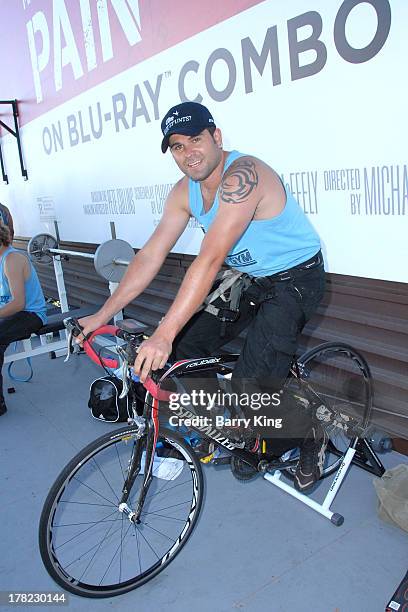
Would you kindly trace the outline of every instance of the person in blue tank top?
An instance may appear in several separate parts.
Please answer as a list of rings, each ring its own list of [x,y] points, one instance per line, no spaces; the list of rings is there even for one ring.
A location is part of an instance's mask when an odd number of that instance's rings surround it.
[[[287,193],[277,173],[266,163],[252,155],[224,150],[221,133],[207,107],[194,102],[184,102],[171,108],[162,119],[162,152],[170,151],[183,176],[175,185],[168,196],[161,221],[148,241],[131,262],[119,287],[96,314],[81,321],[85,335],[103,324],[144,290],[157,274],[166,257],[194,216],[205,233],[199,253],[190,266],[172,305],[153,335],[142,344],[135,363],[135,371],[143,382],[150,371],[163,367],[171,354],[173,358],[193,358],[213,354],[247,328],[245,344],[233,374],[234,389],[252,398],[267,390],[271,397],[280,390],[288,374],[299,336],[305,324],[316,311],[324,293],[325,275],[319,237],[291,193]],[[277,455],[294,446],[302,447],[294,485],[301,491],[310,489],[322,472],[326,435],[306,418],[304,409],[287,404],[283,399],[280,408],[285,426],[273,442]],[[202,306],[224,264],[241,273],[240,282],[243,289],[238,306],[237,290],[230,289],[231,303],[228,307],[221,296],[204,310]],[[254,430],[249,428],[249,444],[253,445]],[[276,407],[271,406],[268,415],[276,414]]]
[[[11,238],[9,229],[0,220],[0,416],[7,412],[3,391],[3,383],[1,371],[4,361],[4,354],[9,344],[15,341],[27,338],[41,328],[46,321],[46,306],[42,290],[35,270],[26,255],[11,247]]]

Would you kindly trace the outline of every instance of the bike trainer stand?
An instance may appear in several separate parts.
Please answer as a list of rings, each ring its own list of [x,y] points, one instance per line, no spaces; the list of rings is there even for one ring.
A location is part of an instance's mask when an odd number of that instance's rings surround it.
[[[342,525],[345,517],[338,513],[334,513],[329,509],[347,473],[349,467],[352,462],[369,472],[381,477],[385,470],[382,464],[366,439],[355,438],[352,442],[347,450],[343,460],[334,477],[329,490],[323,502],[319,503],[313,500],[308,496],[297,491],[294,487],[289,485],[281,480],[282,471],[276,470],[273,474],[269,473],[265,474],[264,478],[274,485],[286,492],[328,519],[336,526]]]

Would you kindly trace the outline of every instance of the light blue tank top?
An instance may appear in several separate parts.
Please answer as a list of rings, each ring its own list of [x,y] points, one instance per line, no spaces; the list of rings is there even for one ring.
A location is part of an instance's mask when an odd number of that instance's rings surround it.
[[[25,304],[24,311],[33,312],[39,316],[45,324],[47,320],[45,300],[37,274],[31,262],[29,261],[31,272],[30,277],[25,282]],[[0,307],[8,303],[12,300],[12,297],[7,277],[6,276],[4,270],[5,259],[10,253],[15,252],[22,253],[9,246],[0,258]]]
[[[230,251],[225,261],[228,266],[257,277],[268,276],[289,269],[306,261],[315,255],[320,249],[320,242],[319,237],[293,195],[285,190],[286,194],[286,205],[280,214],[270,219],[258,220],[252,220],[243,234]],[[217,192],[213,205],[206,214],[204,210],[200,183],[189,179],[189,202],[191,213],[201,225],[204,231],[207,232],[217,213],[219,205]],[[224,168],[224,173],[235,160],[245,155],[233,150],[228,156]]]

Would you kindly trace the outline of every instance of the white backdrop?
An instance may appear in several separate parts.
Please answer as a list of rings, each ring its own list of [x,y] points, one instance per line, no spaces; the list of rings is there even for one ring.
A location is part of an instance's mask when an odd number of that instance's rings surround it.
[[[199,93],[223,132],[225,149],[238,149],[264,159],[281,175],[320,234],[329,272],[408,282],[408,255],[407,238],[408,200],[406,82],[408,3],[404,0],[360,2],[349,0],[294,0],[287,2],[272,0],[259,3],[81,92],[22,126],[22,145],[29,181],[21,180],[15,140],[7,135],[0,140],[10,184],[0,186],[0,200],[11,208],[18,235],[28,236],[45,231],[53,232],[53,219],[57,219],[62,240],[98,243],[110,238],[109,221],[115,221],[117,236],[140,248],[156,226],[167,192],[180,176],[170,154],[161,155],[160,119],[171,105],[180,102],[180,81],[186,97],[194,100]],[[173,251],[196,254],[203,234],[193,222]],[[309,37],[315,38],[299,56],[299,74],[304,78],[296,78],[296,46]],[[341,31],[341,13],[346,14],[344,34],[350,48],[352,61],[346,61]],[[379,5],[392,8],[389,32],[384,14],[378,15]],[[365,47],[373,56],[362,62]],[[143,38],[143,14],[139,26]]]

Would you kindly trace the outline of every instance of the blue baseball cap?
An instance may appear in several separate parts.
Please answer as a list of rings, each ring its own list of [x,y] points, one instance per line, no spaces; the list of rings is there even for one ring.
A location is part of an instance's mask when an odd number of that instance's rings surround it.
[[[180,134],[190,136],[196,136],[205,129],[211,127],[216,127],[214,120],[210,112],[205,106],[195,102],[184,102],[173,107],[167,112],[161,123],[161,127],[164,137],[162,141],[161,147],[163,154],[167,151],[169,144],[169,139],[172,134]]]

